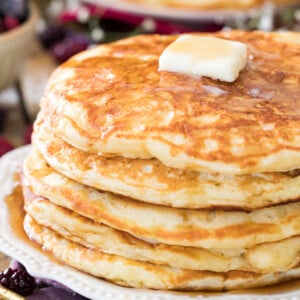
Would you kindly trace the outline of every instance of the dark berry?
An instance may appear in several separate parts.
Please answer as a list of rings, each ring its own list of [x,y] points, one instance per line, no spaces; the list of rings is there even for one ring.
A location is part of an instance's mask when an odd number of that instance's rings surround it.
[[[44,47],[48,48],[50,47],[54,44],[65,38],[66,34],[66,33],[65,29],[61,26],[56,24],[54,24],[47,26],[47,28],[43,31],[41,32],[39,36],[42,43]]]
[[[0,284],[5,287],[23,296],[27,296],[31,294],[32,294],[36,287],[36,283],[34,277],[31,276],[26,270],[18,269],[12,270],[14,269],[8,268],[7,269],[0,273]]]
[[[10,15],[6,16],[5,15],[3,22],[5,27],[5,31],[6,29],[7,31],[15,28],[19,26],[19,22],[17,18],[13,16],[8,16]]]
[[[102,18],[101,20],[100,18],[99,24],[102,29],[106,31],[119,32],[130,32],[134,30],[136,26],[137,25],[130,23],[132,22],[124,22],[120,20],[114,19]]]
[[[5,30],[6,32],[6,29],[3,18],[0,18],[0,33],[4,32]]]
[[[28,13],[28,1],[26,0],[1,0],[0,3],[0,13],[4,16],[11,16],[16,18],[19,22],[23,22],[26,18]]]
[[[4,128],[5,122],[7,115],[6,111],[2,109],[0,109],[0,132],[2,132]]]
[[[64,39],[58,43],[54,45],[51,49],[51,51],[56,60],[60,63],[64,62],[65,61],[69,58],[77,53],[87,49],[87,48],[89,44],[88,38],[85,38],[81,35],[75,35],[73,36],[69,36]]]
[[[2,136],[0,136],[0,156],[4,155],[5,153],[10,151],[14,149],[14,147],[7,139]]]

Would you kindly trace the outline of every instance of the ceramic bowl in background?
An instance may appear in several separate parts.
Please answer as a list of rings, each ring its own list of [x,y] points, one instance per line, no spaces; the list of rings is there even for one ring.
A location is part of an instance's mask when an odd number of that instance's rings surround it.
[[[36,24],[38,20],[38,11],[36,7],[31,3],[29,9],[29,15],[26,21],[25,21],[17,27],[11,30],[4,32],[0,34],[0,90],[12,84],[17,78],[22,68],[23,63],[30,53],[31,49],[31,45],[36,37]]]

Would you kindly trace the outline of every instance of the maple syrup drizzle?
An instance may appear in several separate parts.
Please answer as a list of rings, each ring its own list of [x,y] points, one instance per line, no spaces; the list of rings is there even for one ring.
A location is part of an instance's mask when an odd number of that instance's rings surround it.
[[[58,260],[51,254],[47,252],[42,250],[41,246],[40,246],[28,237],[24,230],[23,223],[25,215],[24,207],[24,203],[21,185],[20,183],[19,174],[14,175],[15,186],[12,192],[6,197],[4,202],[7,207],[9,225],[10,229],[13,233],[18,239],[39,251],[41,253],[49,258],[58,264]]]

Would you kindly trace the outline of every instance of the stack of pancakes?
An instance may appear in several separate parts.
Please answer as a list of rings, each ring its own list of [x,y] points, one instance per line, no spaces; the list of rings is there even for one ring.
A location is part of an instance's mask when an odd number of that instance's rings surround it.
[[[158,72],[158,60],[161,53],[177,36],[146,35],[134,37],[93,48],[74,57],[62,65],[53,73],[41,102],[41,110],[34,126],[33,147],[23,166],[23,187],[26,215],[23,226],[29,237],[66,264],[93,275],[126,286],[142,288],[188,290],[224,290],[268,285],[300,277],[300,64],[300,35],[295,33],[273,33],[225,31],[213,35],[246,43],[248,48],[247,65],[234,83],[226,83],[208,78],[167,72]]]

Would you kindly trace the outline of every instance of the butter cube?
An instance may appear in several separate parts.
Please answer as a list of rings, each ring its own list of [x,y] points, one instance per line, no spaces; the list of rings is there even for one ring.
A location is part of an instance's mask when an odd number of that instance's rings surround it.
[[[239,75],[239,72],[246,66],[247,47],[244,43],[212,37],[206,37],[189,34],[184,34],[179,37],[164,50],[160,56],[159,61],[159,71],[168,71],[194,75],[205,76],[227,82],[234,82]]]

